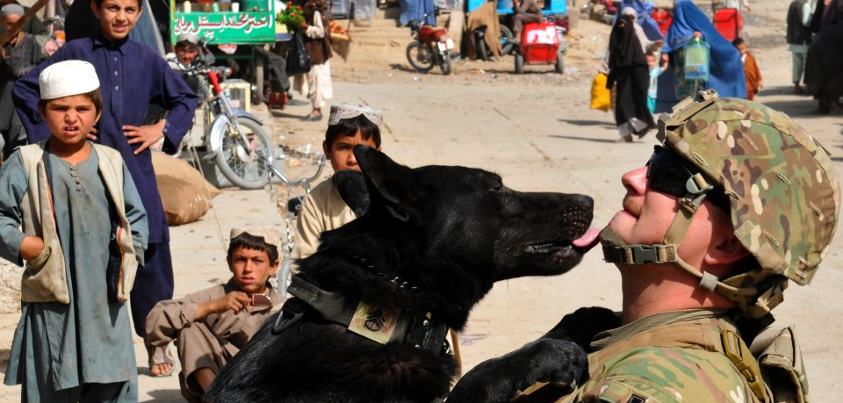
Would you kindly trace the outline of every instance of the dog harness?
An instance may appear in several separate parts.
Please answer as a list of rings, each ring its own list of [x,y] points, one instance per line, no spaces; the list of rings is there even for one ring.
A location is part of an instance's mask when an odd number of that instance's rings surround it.
[[[287,291],[295,297],[285,303],[273,326],[272,333],[278,334],[298,322],[310,311],[317,314],[325,320],[341,325],[357,335],[381,344],[394,343],[408,344],[417,349],[427,350],[436,354],[446,354],[451,350],[447,338],[449,327],[434,320],[431,313],[427,312],[421,315],[395,307],[380,306],[369,304],[361,300],[355,301],[348,300],[343,293],[326,291],[303,279],[298,275],[293,275]],[[401,284],[400,278],[396,277],[390,281]]]

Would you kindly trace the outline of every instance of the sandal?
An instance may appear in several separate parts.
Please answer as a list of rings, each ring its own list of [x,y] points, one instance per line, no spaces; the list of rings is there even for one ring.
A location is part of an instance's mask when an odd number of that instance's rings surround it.
[[[148,375],[152,377],[169,377],[175,372],[175,361],[172,355],[170,344],[165,345],[167,346],[157,347],[146,345],[149,359],[148,362]],[[165,364],[170,364],[169,370],[155,374],[152,371],[154,366],[162,365]]]

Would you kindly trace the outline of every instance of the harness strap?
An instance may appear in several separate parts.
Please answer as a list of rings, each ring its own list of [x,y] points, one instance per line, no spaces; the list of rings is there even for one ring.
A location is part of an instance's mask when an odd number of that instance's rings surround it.
[[[273,327],[273,333],[277,334],[301,320],[309,307],[324,319],[345,327],[352,332],[380,344],[395,342],[408,344],[417,349],[424,349],[437,354],[447,353],[450,347],[447,341],[448,326],[434,321],[430,312],[421,317],[398,308],[382,307],[371,305],[361,301],[349,302],[342,293],[326,291],[294,274],[287,290],[294,298],[285,303]]]

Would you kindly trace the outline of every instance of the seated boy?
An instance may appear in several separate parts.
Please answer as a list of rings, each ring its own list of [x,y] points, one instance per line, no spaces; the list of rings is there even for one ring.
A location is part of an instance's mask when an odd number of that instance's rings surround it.
[[[382,113],[363,106],[345,104],[332,106],[329,117],[329,124],[323,144],[323,149],[335,172],[346,170],[360,170],[352,150],[354,146],[360,144],[379,149],[381,148],[381,140],[379,126],[382,122]],[[301,259],[309,256],[317,250],[322,232],[335,229],[355,219],[356,215],[341,197],[332,177],[316,186],[304,200],[297,222],[297,230],[292,257],[296,259]]]
[[[165,347],[175,339],[182,369],[179,379],[182,394],[189,402],[200,402],[204,393],[210,386],[221,369],[251,338],[259,329],[264,320],[281,307],[283,299],[273,288],[269,279],[278,270],[278,247],[280,243],[280,232],[270,228],[252,228],[244,230],[233,229],[227,256],[228,266],[233,275],[227,283],[187,295],[183,298],[158,302],[146,318],[147,343],[155,347],[153,360],[158,372],[172,372],[172,365],[165,359]]]

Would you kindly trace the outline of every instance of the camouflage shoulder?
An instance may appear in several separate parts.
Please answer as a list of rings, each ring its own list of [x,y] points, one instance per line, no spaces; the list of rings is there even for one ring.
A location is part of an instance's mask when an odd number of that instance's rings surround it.
[[[698,349],[644,347],[630,350],[611,358],[602,364],[599,370],[574,395],[574,401],[585,402],[653,403],[696,402],[730,402],[741,403],[755,401],[755,397],[745,384],[742,377],[724,354]]]

